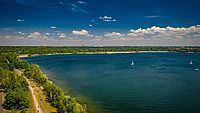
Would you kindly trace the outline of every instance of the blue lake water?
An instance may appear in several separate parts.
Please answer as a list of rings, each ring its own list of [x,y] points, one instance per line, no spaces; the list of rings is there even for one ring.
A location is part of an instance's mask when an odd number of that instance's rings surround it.
[[[75,54],[67,55],[38,56],[27,58],[22,58],[30,63],[38,64],[44,73],[66,92],[75,97],[81,102],[87,103],[90,112],[93,113],[200,113],[200,69],[200,58],[200,53],[133,53],[131,54],[99,54],[79,55]],[[130,65],[133,59],[135,66]],[[194,64],[189,64],[190,60],[192,60]]]

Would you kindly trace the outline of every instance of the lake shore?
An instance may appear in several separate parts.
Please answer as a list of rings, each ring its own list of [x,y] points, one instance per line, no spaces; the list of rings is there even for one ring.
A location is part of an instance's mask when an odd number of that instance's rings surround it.
[[[123,54],[137,53],[142,53],[155,52],[156,53],[157,52],[161,53],[159,52],[163,53],[161,52],[171,52],[169,51],[125,51],[121,52],[85,52],[71,53],[61,53],[47,54],[35,54],[28,56],[30,55],[20,55],[17,57],[22,58],[36,56],[44,56],[53,55],[57,55],[72,54],[121,54],[125,53]]]

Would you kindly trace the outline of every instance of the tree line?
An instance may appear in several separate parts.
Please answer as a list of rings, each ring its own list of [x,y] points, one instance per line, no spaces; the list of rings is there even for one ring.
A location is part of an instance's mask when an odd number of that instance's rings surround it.
[[[30,46],[32,47],[26,46],[6,46],[2,46],[1,48],[0,46],[0,51],[5,53],[10,52],[15,52],[20,55],[24,55],[24,54],[28,55],[39,54],[48,54],[65,53],[84,53],[91,52],[89,53],[107,52],[119,52],[136,51],[134,52],[141,51],[161,51],[178,52],[200,52],[200,47],[190,47],[186,46],[182,47],[166,46],[134,46],[136,47],[128,46],[120,46],[113,47],[115,46],[107,47],[74,47],[60,47],[36,46]]]

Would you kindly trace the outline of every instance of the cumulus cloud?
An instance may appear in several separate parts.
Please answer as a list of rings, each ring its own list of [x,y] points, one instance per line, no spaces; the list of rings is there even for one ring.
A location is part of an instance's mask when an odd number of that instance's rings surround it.
[[[103,35],[106,37],[121,37],[125,35],[117,32],[110,32],[112,33],[107,33]]]
[[[129,37],[139,37],[152,39],[153,38],[170,39],[174,39],[178,38],[176,39],[185,38],[193,38],[197,36],[197,38],[200,33],[200,26],[198,25],[196,26],[192,26],[187,28],[183,27],[179,28],[180,27],[175,28],[173,27],[169,27],[163,28],[154,26],[150,28],[144,29],[140,29],[142,28],[138,29],[134,30],[134,29],[129,30],[129,33],[126,35]]]
[[[114,19],[112,19],[114,18],[110,16],[103,16],[99,17],[100,20],[108,22],[114,22],[118,20]]]
[[[25,35],[25,33],[21,31],[17,31],[19,32],[15,32],[20,35]]]
[[[51,33],[47,32],[45,33],[41,36],[45,39],[50,38],[51,37]]]
[[[33,39],[41,38],[42,37],[41,33],[37,32],[32,32],[34,33],[30,33],[28,36],[28,38],[35,38]]]
[[[46,35],[52,35],[48,32],[46,33],[44,34]]]
[[[72,33],[73,35],[82,36],[93,36],[89,34],[89,31],[85,30],[81,30],[79,31],[73,30]]]
[[[60,38],[66,38],[67,37],[65,33],[59,33],[58,36]]]

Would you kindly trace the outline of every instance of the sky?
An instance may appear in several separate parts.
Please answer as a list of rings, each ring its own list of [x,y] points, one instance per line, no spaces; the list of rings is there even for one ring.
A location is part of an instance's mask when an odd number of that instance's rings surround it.
[[[0,0],[0,46],[14,45],[25,46],[92,46],[200,46],[200,0]]]

